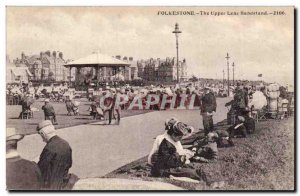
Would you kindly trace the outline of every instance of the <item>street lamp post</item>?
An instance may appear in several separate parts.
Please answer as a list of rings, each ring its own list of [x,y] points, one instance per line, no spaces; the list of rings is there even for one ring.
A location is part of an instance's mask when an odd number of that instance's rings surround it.
[[[227,68],[228,78],[228,82],[227,80],[228,84],[228,88],[227,93],[228,91],[228,97],[229,95],[229,89],[230,85],[229,82],[230,84],[229,79],[229,57],[230,59],[228,52],[226,57],[225,57],[227,60]]]
[[[177,57],[177,83],[179,83],[179,67],[178,52],[178,37],[179,35],[177,34],[182,33],[179,29],[178,24],[177,22],[175,25],[175,30],[171,33],[174,33],[176,37],[176,43]]]
[[[235,85],[234,74],[234,69],[235,65],[233,61],[232,65],[233,69],[233,87]]]
[[[225,86],[225,73],[223,68],[223,90]]]

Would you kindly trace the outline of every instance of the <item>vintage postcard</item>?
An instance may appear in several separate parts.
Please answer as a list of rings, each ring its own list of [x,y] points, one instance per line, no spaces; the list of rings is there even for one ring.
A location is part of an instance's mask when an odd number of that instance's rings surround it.
[[[105,191],[186,191],[275,190],[295,191],[295,159],[294,96],[295,7],[287,7],[104,7],[38,7],[6,6],[6,186],[8,191],[23,191],[28,190],[47,191],[51,190],[66,191],[88,190]]]

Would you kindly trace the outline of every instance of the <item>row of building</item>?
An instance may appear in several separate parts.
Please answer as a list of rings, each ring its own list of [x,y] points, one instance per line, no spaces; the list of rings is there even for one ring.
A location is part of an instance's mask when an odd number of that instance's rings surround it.
[[[28,56],[23,53],[21,55],[21,59],[18,58],[12,61],[18,67],[26,66],[32,74],[31,80],[35,81],[46,80],[50,79],[54,81],[67,81],[69,76],[68,72],[69,70],[63,65],[67,63],[63,57],[63,53],[58,51],[54,51],[52,52],[48,50],[48,51],[44,52],[40,52],[40,54],[32,55]]]
[[[153,58],[145,60],[141,60],[137,61],[137,76],[145,80],[150,81],[166,81],[168,82],[177,80],[177,63],[174,56],[174,58],[168,58],[168,57],[165,59],[159,59],[161,58],[153,59]],[[178,70],[179,80],[182,81],[186,81],[188,80],[187,71],[187,66],[186,61],[184,58],[183,60],[178,62]]]
[[[131,80],[142,79],[148,81],[166,81],[168,82],[177,80],[177,66],[175,58],[157,59],[152,58],[148,59],[134,60],[133,57],[129,57],[117,55],[114,58],[127,62],[131,66],[123,68],[115,68],[107,67],[98,72],[106,77],[95,77],[96,73],[96,70],[86,69],[76,70],[72,69],[70,74],[70,70],[64,66],[64,65],[70,61],[63,58],[63,53],[58,51],[52,51],[48,51],[33,55],[27,55],[23,52],[20,58],[15,59],[11,64],[9,59],[7,57],[7,82],[13,83],[17,82],[40,81],[50,80],[53,81],[69,81],[71,75],[71,80],[75,80],[79,75],[83,76],[90,72],[91,78],[99,78],[106,81],[109,80]],[[184,59],[178,63],[179,71],[179,77],[180,81],[185,81],[188,79],[187,74],[187,67],[186,60]]]

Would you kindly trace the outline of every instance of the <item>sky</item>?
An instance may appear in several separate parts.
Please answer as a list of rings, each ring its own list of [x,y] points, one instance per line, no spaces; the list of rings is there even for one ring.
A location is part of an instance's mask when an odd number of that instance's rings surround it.
[[[6,7],[6,22],[7,53],[12,61],[16,57],[20,58],[22,51],[27,55],[36,54],[48,50],[62,51],[65,59],[75,59],[83,57],[96,51],[113,56],[118,55],[131,56],[136,60],[140,59],[157,58],[176,57],[176,47],[175,36],[172,32],[177,21],[182,32],[179,36],[179,60],[185,58],[188,65],[188,74],[204,78],[222,78],[224,69],[227,77],[227,65],[225,57],[229,52],[230,78],[232,78],[232,62],[235,66],[235,79],[241,79],[258,80],[257,74],[262,74],[265,81],[270,82],[278,82],[283,85],[288,84],[293,84],[294,78],[294,30],[293,7],[171,7]],[[238,15],[228,15],[228,13],[244,11],[263,11],[272,12],[276,10],[285,11],[285,15],[270,15],[266,16],[250,15],[246,16]],[[158,11],[193,11],[197,13],[204,11],[211,15],[158,15]],[[223,16],[214,16],[210,13],[225,12]]]

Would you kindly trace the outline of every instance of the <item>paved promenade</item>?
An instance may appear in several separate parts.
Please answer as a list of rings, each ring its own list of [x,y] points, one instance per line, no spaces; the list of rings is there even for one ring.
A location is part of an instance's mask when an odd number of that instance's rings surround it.
[[[202,118],[199,110],[171,110],[167,111],[159,111],[128,117],[122,118],[120,126],[116,125],[105,126],[100,123],[96,123],[85,125],[81,125],[57,130],[58,135],[69,142],[73,150],[73,165],[70,171],[82,178],[100,177],[126,164],[144,156],[150,152],[155,136],[164,132],[164,122],[166,118],[175,117],[188,124],[194,126],[196,130],[203,128],[202,123]],[[18,149],[22,157],[32,160],[37,159],[45,145],[39,135],[36,134],[25,137],[19,144]],[[226,119],[227,108],[223,106],[229,98],[217,99],[218,106],[216,115],[214,117],[214,123]]]

